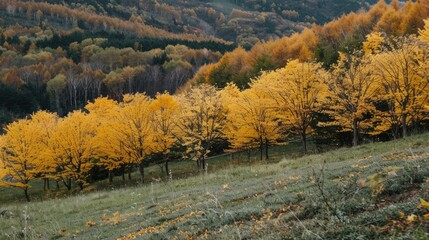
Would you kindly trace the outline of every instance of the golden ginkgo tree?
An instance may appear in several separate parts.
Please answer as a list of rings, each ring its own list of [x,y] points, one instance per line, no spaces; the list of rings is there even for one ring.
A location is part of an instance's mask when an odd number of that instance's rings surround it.
[[[66,187],[70,190],[72,186],[72,181],[76,183],[81,189],[88,184],[89,171],[95,166],[95,162],[97,146],[94,142],[94,138],[96,133],[96,121],[92,116],[81,111],[75,111],[59,121],[57,126],[51,137],[49,145],[49,155],[55,162],[57,171],[56,178],[63,181]]]
[[[187,157],[196,161],[201,170],[205,170],[206,165],[205,160],[207,157],[213,144],[220,140],[223,136],[223,130],[225,126],[226,118],[226,110],[222,103],[220,92],[216,90],[216,88],[210,85],[203,84],[189,90],[177,98],[181,107],[179,118],[180,119],[177,123],[178,131],[180,135],[177,136],[180,142],[186,149]]]
[[[49,188],[49,183],[50,183],[49,179],[55,179],[55,174],[56,172],[54,159],[47,153],[47,149],[49,149],[50,140],[57,126],[58,120],[58,116],[56,113],[52,113],[45,111],[39,111],[34,114],[31,117],[32,124],[36,127],[40,129],[39,136],[39,140],[41,144],[40,153],[39,157],[41,158],[40,165],[40,173],[39,177],[43,178],[44,184],[44,189]]]
[[[424,65],[428,62],[427,53],[427,46],[419,41],[416,37],[412,36],[394,38],[387,42],[385,48],[378,54],[373,55],[374,76],[381,86],[380,99],[386,103],[387,109],[383,111],[379,111],[375,119],[378,124],[375,133],[391,130],[394,138],[398,137],[401,129],[403,138],[408,135],[408,127],[413,124],[425,119],[427,115],[427,111],[426,107],[429,95],[429,83]]]
[[[367,116],[375,112],[375,103],[379,94],[379,84],[375,81],[374,70],[370,56],[364,55],[360,52],[356,52],[352,54],[341,53],[338,63],[332,67],[332,71],[324,81],[327,87],[327,96],[322,101],[326,106],[325,112],[334,120],[327,123],[320,123],[319,126],[339,126],[344,131],[353,133],[353,146],[357,146],[359,139],[359,129],[368,129],[373,125]]]
[[[179,105],[176,99],[171,95],[167,93],[157,94],[155,99],[154,99],[149,106],[150,116],[150,122],[152,130],[151,138],[153,143],[152,152],[157,153],[162,155],[165,166],[166,174],[169,174],[169,159],[168,154],[173,146],[177,143],[177,139],[178,131],[176,122],[179,121]]]
[[[45,142],[48,140],[47,130],[42,122],[43,115],[48,114],[44,112],[40,112],[32,116],[38,121],[32,121],[32,119],[22,119],[8,125],[5,130],[6,134],[0,138],[1,156],[2,165],[0,169],[0,186],[13,187],[17,187],[23,189],[27,201],[31,201],[27,190],[30,188],[29,182],[34,179],[44,175],[52,169],[52,164],[43,152],[46,146]]]
[[[118,118],[120,110],[118,103],[116,101],[106,98],[98,98],[92,103],[87,104],[85,108],[89,111],[90,115],[97,121],[96,135],[94,139],[94,144],[96,145],[97,165],[100,166],[109,171],[109,181],[113,182],[113,171],[119,169],[123,169],[123,179],[125,168],[129,162],[126,158],[127,156],[124,148],[116,134],[115,129],[119,129],[121,122],[119,122]]]
[[[229,85],[228,86],[224,94],[228,94],[225,102],[228,110],[227,118],[228,120],[224,132],[233,149],[238,150],[243,150],[251,149],[256,147],[260,147],[260,159],[263,160],[263,150],[265,145],[265,156],[267,160],[269,158],[268,151],[268,145],[271,143],[276,143],[281,137],[283,132],[280,115],[278,113],[276,106],[276,102],[268,95],[264,91],[259,91],[253,88],[248,89],[241,92],[234,91],[235,86]]]
[[[151,115],[149,109],[152,99],[144,94],[137,93],[133,95],[124,95],[122,104],[121,102],[119,112],[115,118],[114,123],[110,126],[114,136],[115,140],[119,145],[116,147],[123,148],[119,150],[125,153],[125,159],[130,162],[127,164],[137,164],[141,177],[141,181],[144,182],[144,168],[149,164],[146,158],[152,151],[154,143],[153,144],[151,137],[153,131],[150,120]]]
[[[257,91],[262,91],[269,95],[275,102],[283,123],[288,127],[289,131],[293,132],[300,136],[302,141],[304,154],[307,154],[307,136],[311,131],[311,125],[315,116],[314,112],[320,108],[320,99],[324,98],[326,94],[326,86],[322,81],[326,76],[326,72],[319,63],[309,62],[301,62],[297,59],[289,62],[286,66],[275,71],[263,73],[257,80],[253,82],[251,87]]]

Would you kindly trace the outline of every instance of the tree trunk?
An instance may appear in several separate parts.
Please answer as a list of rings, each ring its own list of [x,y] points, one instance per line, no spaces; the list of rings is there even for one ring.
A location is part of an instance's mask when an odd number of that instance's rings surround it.
[[[402,132],[403,138],[407,137],[407,132],[406,117],[407,117],[406,114],[402,114],[401,118],[402,128]]]
[[[68,190],[70,191],[71,189],[71,179],[65,179],[67,180],[63,180],[63,182],[67,189]]]
[[[303,145],[303,152],[305,156],[307,153],[307,142],[305,129],[301,134],[302,141]]]
[[[30,202],[30,198],[28,192],[28,187],[25,187],[24,190],[24,194],[27,201],[28,202]]]
[[[201,160],[201,167],[203,168],[201,168],[204,172],[206,169],[205,157],[203,156]]]
[[[144,168],[143,163],[140,163],[139,166],[139,170],[141,177],[141,182],[144,183]]]
[[[109,170],[109,183],[112,183],[113,181],[113,174],[112,170]]]
[[[60,187],[58,179],[56,182],[56,188],[59,189]]]
[[[260,139],[260,159],[262,162],[263,158],[263,149],[264,145],[262,139]]]
[[[131,182],[132,178],[132,165],[130,165],[128,169],[128,178]]]
[[[358,121],[359,120],[355,119],[353,121],[353,146],[357,146],[358,144]]]
[[[169,162],[167,159],[165,162],[165,168],[167,177],[171,176],[170,175],[169,168]]]
[[[83,188],[84,184],[81,182],[79,182],[78,185],[81,191],[82,189],[83,191],[84,186]]]

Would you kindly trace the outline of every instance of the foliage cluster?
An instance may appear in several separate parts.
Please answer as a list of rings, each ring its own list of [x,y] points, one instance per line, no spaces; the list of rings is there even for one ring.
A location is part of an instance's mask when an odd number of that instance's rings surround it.
[[[428,0],[414,1],[407,1],[404,5],[395,0],[388,4],[382,0],[366,11],[361,11],[344,15],[321,26],[315,25],[304,29],[299,33],[295,33],[290,36],[285,36],[281,38],[257,43],[248,51],[242,48],[238,48],[231,52],[224,55],[219,62],[207,65],[198,72],[193,79],[193,83],[199,83],[203,82],[223,87],[229,82],[234,82],[241,88],[246,88],[251,79],[260,75],[262,71],[283,68],[290,59],[297,59],[311,61],[315,59],[323,64],[327,69],[339,59],[338,51],[350,53],[356,50],[362,49],[362,44],[365,40],[366,36],[372,32],[383,32],[390,36],[398,36],[412,34],[416,34],[418,30],[424,26],[423,20],[429,17],[429,4]]]
[[[313,62],[291,61],[283,68],[270,72],[266,72],[251,82],[250,88],[241,91],[233,82],[219,90],[210,85],[202,84],[176,95],[158,93],[154,99],[142,93],[121,95],[124,84],[116,72],[109,73],[104,80],[116,90],[115,100],[100,97],[85,106],[86,111],[75,111],[63,118],[43,111],[36,112],[30,119],[19,120],[7,126],[5,134],[2,138],[2,169],[0,178],[3,185],[23,188],[28,200],[27,191],[31,180],[37,178],[61,180],[70,190],[72,180],[83,189],[87,183],[92,170],[97,166],[110,171],[137,166],[143,182],[146,167],[154,161],[165,163],[166,171],[169,175],[168,164],[170,157],[176,158],[181,155],[185,158],[195,160],[201,172],[206,170],[206,159],[214,148],[225,140],[229,142],[231,151],[246,151],[259,148],[261,161],[265,149],[265,158],[269,159],[268,148],[270,144],[286,143],[290,136],[299,136],[304,146],[303,152],[307,154],[307,137],[317,128],[336,126],[342,131],[353,133],[353,145],[357,146],[363,136],[374,136],[390,133],[394,139],[409,136],[410,130],[422,127],[428,118],[429,92],[429,78],[427,74],[429,55],[426,36],[429,29],[429,24],[420,32],[419,38],[415,36],[383,38],[381,34],[376,32],[368,35],[364,47],[364,52],[341,53],[339,62],[333,66],[332,71],[326,71],[320,63]],[[47,83],[54,93],[57,87],[65,88],[64,75],[59,75]],[[316,123],[317,111],[329,116],[327,121]],[[174,58],[177,48],[168,48]],[[123,73],[128,75],[129,68],[125,68]]]

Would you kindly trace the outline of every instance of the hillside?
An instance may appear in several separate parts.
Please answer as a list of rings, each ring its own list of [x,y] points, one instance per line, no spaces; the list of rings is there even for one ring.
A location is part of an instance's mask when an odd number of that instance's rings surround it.
[[[247,165],[244,160],[241,166],[184,179],[173,179],[142,186],[82,193],[76,196],[30,203],[3,203],[0,207],[0,239],[67,239],[71,238],[84,239],[166,239],[318,239],[427,239],[429,234],[428,204],[420,201],[429,199],[428,133],[391,142],[367,144],[356,148],[346,148],[296,159],[283,159],[277,164]]]
[[[326,0],[310,0],[300,1],[292,0],[284,1],[222,0],[204,1],[194,0],[186,1],[164,0],[157,1],[151,0],[126,0],[104,1],[89,0],[81,1],[38,0],[36,1],[18,1],[22,2],[32,2],[33,6],[41,5],[37,3],[47,3],[79,11],[84,14],[91,14],[95,16],[106,16],[142,24],[139,28],[145,28],[144,33],[155,32],[161,33],[165,36],[173,35],[167,32],[178,34],[189,34],[185,37],[189,38],[195,35],[202,37],[211,36],[235,42],[249,48],[259,40],[275,39],[301,31],[304,27],[308,27],[312,24],[323,24],[350,12],[367,9],[377,1],[373,0],[346,1]],[[31,26],[35,23],[24,17],[12,16],[0,13],[0,17],[4,16],[5,24],[13,24],[17,22],[23,25]],[[61,22],[52,15],[41,19],[47,19],[58,28],[69,28],[73,26],[73,21]],[[77,25],[84,28],[89,26],[88,20],[77,16]],[[161,29],[167,31],[162,33]],[[9,7],[8,11],[14,8]]]

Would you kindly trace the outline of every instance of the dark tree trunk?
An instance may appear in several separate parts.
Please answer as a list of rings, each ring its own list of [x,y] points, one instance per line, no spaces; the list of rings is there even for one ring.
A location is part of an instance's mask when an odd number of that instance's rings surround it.
[[[404,114],[401,116],[402,132],[403,138],[407,137],[407,132],[406,117],[407,117],[406,114]]]
[[[130,165],[128,169],[128,179],[131,180],[132,180],[132,165]]]
[[[358,134],[358,121],[359,120],[355,119],[353,121],[353,146],[357,146],[358,144],[359,137]]]
[[[58,179],[56,182],[56,188],[59,189],[60,187]]]
[[[201,160],[201,168],[204,172],[206,169],[205,157],[203,156]]]
[[[170,175],[169,168],[169,162],[167,159],[165,162],[165,168],[167,177],[171,176]]]
[[[25,187],[24,190],[24,194],[27,201],[28,202],[30,202],[30,198],[28,192],[28,187]]]
[[[260,139],[260,159],[262,162],[263,158],[263,149],[264,145],[262,139]]]
[[[305,130],[302,132],[301,131],[301,135],[303,146],[303,152],[305,156],[307,153],[307,138]]]
[[[84,185],[82,182],[79,182],[78,185],[81,191],[82,189],[83,191]]]
[[[71,179],[65,179],[67,180],[63,180],[63,182],[65,186],[67,189],[68,190],[70,191],[71,189]]]
[[[113,181],[113,171],[111,170],[109,170],[109,183],[112,183]]]

